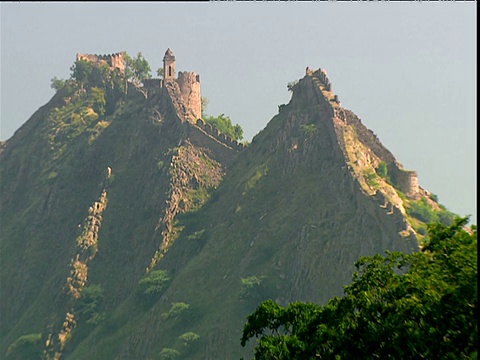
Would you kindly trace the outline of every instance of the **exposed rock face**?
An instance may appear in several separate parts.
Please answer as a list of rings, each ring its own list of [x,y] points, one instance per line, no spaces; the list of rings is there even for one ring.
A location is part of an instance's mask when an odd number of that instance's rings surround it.
[[[35,114],[9,141],[2,143],[1,164],[2,231],[1,238],[3,248],[1,261],[2,305],[1,309],[2,349],[6,349],[18,337],[38,330],[44,334],[50,358],[58,358],[64,354],[66,344],[78,325],[89,326],[76,317],[75,305],[82,296],[82,288],[91,283],[100,285],[108,295],[104,304],[106,312],[111,311],[133,293],[140,279],[175,236],[176,214],[200,207],[225,174],[223,161],[229,165],[238,153],[201,132],[194,136],[197,146],[189,141],[189,129],[196,126],[185,119],[188,112],[177,112],[184,104],[177,83],[173,99],[164,87],[148,96],[129,96],[126,103],[111,116],[101,118],[77,132],[84,131],[84,135],[64,143],[54,158],[52,154],[59,145],[51,135],[67,140],[61,133],[69,122],[68,118],[56,125],[51,120],[51,114],[60,112],[66,103],[59,93]],[[3,297],[5,288],[13,296]],[[92,204],[91,200],[100,194],[100,198]],[[38,320],[32,321],[33,312]],[[100,175],[106,172],[103,182]]]

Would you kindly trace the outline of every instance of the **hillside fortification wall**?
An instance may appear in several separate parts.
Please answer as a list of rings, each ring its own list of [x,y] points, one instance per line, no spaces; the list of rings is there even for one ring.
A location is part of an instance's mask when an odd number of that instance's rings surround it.
[[[109,67],[114,69],[117,68],[123,73],[125,69],[125,62],[124,58],[125,52],[120,52],[118,53],[110,54],[106,55],[88,54],[77,53],[77,61],[82,60],[97,63],[105,63],[109,65]]]
[[[393,184],[407,196],[414,199],[422,190],[419,186],[417,173],[414,171],[405,170],[388,149],[383,145],[375,134],[363,124],[359,118],[352,112],[341,107],[339,100],[337,95],[333,94],[331,83],[324,69],[313,70],[307,67],[306,72],[306,78],[311,79],[314,87],[318,103],[323,105],[332,116],[337,128],[337,136],[340,146],[346,151],[341,129],[344,126],[350,126],[354,128],[357,139],[367,147],[371,149],[375,155],[387,164],[388,173]]]

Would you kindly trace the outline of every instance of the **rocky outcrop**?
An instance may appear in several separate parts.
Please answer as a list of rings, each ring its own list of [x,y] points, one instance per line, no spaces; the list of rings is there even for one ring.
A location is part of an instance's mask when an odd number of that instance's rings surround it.
[[[97,253],[99,232],[102,222],[102,215],[107,205],[107,190],[110,179],[112,175],[112,169],[108,166],[103,183],[103,189],[99,198],[89,207],[87,216],[83,223],[82,232],[76,239],[76,253],[70,263],[70,274],[67,278],[64,288],[68,298],[66,305],[69,309],[66,313],[64,322],[59,327],[58,334],[53,333],[49,334],[46,346],[46,351],[49,359],[57,360],[61,358],[66,344],[77,324],[73,308],[75,303],[81,296],[82,291],[88,282],[88,263],[93,260]]]
[[[164,214],[157,224],[155,232],[160,234],[162,240],[160,248],[156,252],[147,268],[147,272],[154,268],[158,261],[178,235],[179,230],[175,228],[174,221],[177,214],[187,212],[194,208],[200,208],[208,198],[208,192],[217,187],[225,174],[222,163],[216,161],[200,148],[194,146],[187,140],[184,144],[176,149],[172,156],[169,167],[170,181],[169,191],[167,197]]]

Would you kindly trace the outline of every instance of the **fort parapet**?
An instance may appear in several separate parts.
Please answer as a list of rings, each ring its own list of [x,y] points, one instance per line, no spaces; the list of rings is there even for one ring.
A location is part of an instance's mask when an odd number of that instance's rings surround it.
[[[229,136],[219,132],[216,128],[209,124],[204,122],[203,120],[199,118],[196,122],[196,126],[201,129],[207,134],[211,136],[217,140],[221,142],[235,150],[241,150],[246,146],[242,143],[240,143],[230,137]]]
[[[123,73],[125,69],[125,62],[124,57],[125,53],[123,52],[116,53],[107,55],[87,54],[77,53],[77,61],[82,60],[88,61],[90,62],[102,64],[102,63],[106,64],[113,69],[117,68]]]
[[[306,67],[306,77],[299,82],[304,84],[304,89],[313,90],[312,94],[312,100],[323,106],[323,111],[329,112],[334,119],[335,128],[338,136],[336,136],[343,151],[347,152],[343,135],[345,126],[353,127],[356,138],[373,152],[380,160],[385,162],[387,166],[389,177],[396,188],[401,191],[409,198],[414,199],[418,197],[424,190],[419,185],[417,173],[415,171],[405,170],[389,150],[385,148],[376,135],[362,123],[360,119],[351,111],[341,107],[338,96],[332,93],[332,86],[325,69],[314,70]],[[316,94],[314,99],[313,94]]]

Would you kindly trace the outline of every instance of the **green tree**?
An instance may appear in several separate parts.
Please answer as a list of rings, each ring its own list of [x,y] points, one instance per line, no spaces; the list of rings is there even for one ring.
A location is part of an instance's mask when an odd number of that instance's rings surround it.
[[[78,85],[79,83],[82,88],[90,79],[93,71],[94,65],[92,62],[84,60],[79,60],[74,63],[74,65],[69,69],[72,71],[71,78],[77,81]]]
[[[388,177],[388,169],[387,165],[385,161],[381,161],[377,169],[376,168],[376,173],[381,177],[385,179],[389,178]]]
[[[167,271],[163,270],[152,270],[145,276],[139,281],[137,290],[140,294],[148,296],[160,294],[167,286],[171,278],[167,275]]]
[[[352,284],[345,287],[344,298],[335,297],[324,306],[308,303],[295,302],[283,307],[270,300],[264,302],[247,319],[241,340],[242,347],[253,337],[259,338],[255,348],[255,359],[370,359],[374,358],[413,359],[421,358],[434,359],[477,359],[478,347],[477,238],[477,226],[465,227],[469,218],[456,218],[450,227],[437,222],[428,226],[429,238],[421,251],[410,254],[387,252],[385,256],[378,255],[362,258],[357,262]]]
[[[127,78],[132,82],[138,85],[142,83],[146,79],[151,77],[151,69],[149,64],[147,60],[143,56],[141,52],[139,52],[136,58],[131,58],[128,53],[125,52],[124,56],[125,64],[125,74]]]
[[[157,70],[157,76],[161,77],[159,78],[164,78],[164,68],[162,67],[158,69]]]
[[[57,92],[61,89],[66,85],[66,80],[62,79],[58,79],[57,77],[53,77],[51,80],[51,88],[55,90]]]
[[[89,104],[94,110],[97,114],[102,115],[105,113],[106,99],[106,93],[104,89],[96,87],[91,88],[91,95],[89,100]]]
[[[80,316],[86,323],[95,325],[99,323],[105,319],[105,313],[98,311],[102,305],[104,297],[104,292],[101,286],[97,284],[92,284],[85,287],[82,292],[77,307],[78,312]]]
[[[182,340],[183,344],[185,347],[198,340],[200,337],[199,335],[193,332],[188,332],[179,336],[179,339]]]
[[[189,311],[190,305],[186,303],[182,302],[178,302],[176,303],[172,303],[172,305],[169,311],[160,315],[165,319],[175,319]]]
[[[217,117],[209,116],[204,118],[205,122],[211,125],[216,128],[222,133],[228,136],[237,141],[243,140],[243,130],[241,126],[237,124],[233,126],[231,119],[223,114],[222,114]]]
[[[180,352],[174,349],[170,348],[163,348],[161,352],[159,354],[159,358],[163,360],[172,360],[176,359],[180,356]]]

